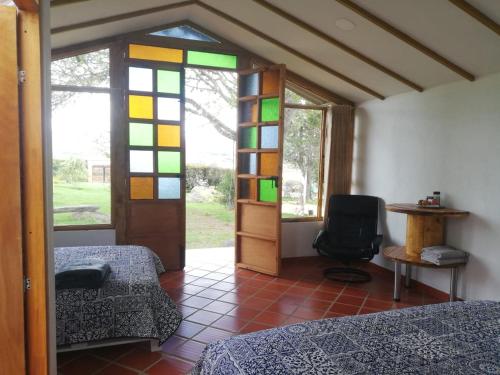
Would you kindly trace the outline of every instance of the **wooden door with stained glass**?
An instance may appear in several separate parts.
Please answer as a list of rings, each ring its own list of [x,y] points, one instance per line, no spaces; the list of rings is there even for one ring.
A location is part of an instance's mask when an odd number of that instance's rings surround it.
[[[185,237],[185,157],[184,134],[184,66],[185,54],[184,50],[134,44],[129,44],[126,61],[127,73],[127,89],[126,102],[128,119],[127,124],[127,184],[128,192],[126,208],[126,223],[125,236],[126,243],[147,246],[157,253],[167,269],[179,269],[184,267]]]
[[[279,275],[281,260],[281,190],[284,102],[284,89],[286,69],[284,65],[276,65],[255,70],[242,71],[239,75],[238,130],[236,205],[236,262],[238,267],[245,268],[272,275]]]

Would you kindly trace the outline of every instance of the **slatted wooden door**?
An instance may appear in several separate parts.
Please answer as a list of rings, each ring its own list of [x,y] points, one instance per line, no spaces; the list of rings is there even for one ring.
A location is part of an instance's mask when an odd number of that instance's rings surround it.
[[[281,190],[283,134],[285,65],[276,65],[260,69],[240,72],[239,77],[238,130],[236,205],[236,262],[238,267],[245,268],[272,275],[278,275],[280,271],[281,257]]]
[[[159,255],[167,269],[179,269],[184,267],[185,235],[185,157],[184,134],[184,70],[183,65],[185,54],[184,50],[133,44],[128,45],[127,71],[127,92],[126,96],[127,116],[126,126],[128,135],[126,144],[128,159],[126,183],[128,187],[126,214],[126,243],[148,246]]]

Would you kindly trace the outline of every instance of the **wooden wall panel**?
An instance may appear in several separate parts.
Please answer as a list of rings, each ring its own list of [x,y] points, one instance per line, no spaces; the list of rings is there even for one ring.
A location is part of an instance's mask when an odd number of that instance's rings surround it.
[[[16,8],[0,6],[0,33],[1,37],[0,60],[0,139],[2,143],[2,151],[0,155],[0,190],[2,194],[0,201],[0,295],[2,299],[0,306],[0,374],[25,374],[24,323],[22,250],[21,194],[20,177],[20,152],[17,53],[16,20]]]
[[[45,231],[44,190],[44,174],[41,90],[41,68],[39,24],[39,13],[24,11],[19,11],[19,44],[20,67],[26,74],[26,78],[21,87],[21,123],[22,175],[23,229],[23,244],[25,271],[25,275],[31,279],[31,289],[25,294],[26,336],[27,343],[26,347],[28,373],[40,375],[48,374],[48,332],[47,299],[47,260]]]

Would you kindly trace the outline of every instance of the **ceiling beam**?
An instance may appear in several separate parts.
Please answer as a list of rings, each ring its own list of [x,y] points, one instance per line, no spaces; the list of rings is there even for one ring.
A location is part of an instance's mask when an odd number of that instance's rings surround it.
[[[255,2],[292,23],[301,28],[313,34],[345,52],[371,66],[388,75],[406,85],[420,92],[424,91],[422,87],[375,61],[338,40],[287,12],[264,0],[252,0]]]
[[[174,9],[188,6],[194,4],[196,0],[188,0],[179,2],[147,9],[143,9],[135,11],[102,18],[96,19],[75,24],[57,27],[51,29],[51,34],[56,34],[60,33],[104,24],[118,21],[142,16],[150,14]]]
[[[20,10],[31,12],[38,12],[39,10],[39,5],[37,0],[14,0],[16,7]]]
[[[53,7],[72,4],[79,2],[90,1],[88,0],[50,0],[50,6]]]
[[[349,0],[335,0],[351,10],[399,39],[409,45],[433,59],[449,69],[470,81],[474,81],[475,77],[470,73],[453,63],[436,52],[427,47],[407,34],[402,32],[386,22]]]
[[[382,100],[386,98],[381,94],[356,81],[337,71],[319,62],[279,41],[239,20],[201,1],[196,1],[195,4],[215,15],[228,21],[266,41],[277,46],[291,54],[315,66],[365,92],[372,96],[376,97]]]
[[[493,31],[498,35],[500,35],[500,25],[464,0],[449,0],[452,4],[459,8],[466,13]]]

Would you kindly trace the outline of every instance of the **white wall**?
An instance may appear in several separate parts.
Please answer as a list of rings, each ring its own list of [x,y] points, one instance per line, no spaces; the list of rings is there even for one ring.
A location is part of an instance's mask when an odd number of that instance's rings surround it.
[[[447,220],[446,239],[448,244],[471,252],[470,260],[459,280],[459,296],[468,299],[491,299],[500,300],[500,73],[481,78],[474,82],[463,81],[427,90],[422,93],[411,93],[395,96],[382,101],[377,100],[364,103],[357,108],[354,182],[353,192],[380,196],[386,203],[403,202],[414,202],[436,190],[441,191],[446,206],[471,211],[471,216],[465,219]],[[387,212],[384,228],[385,244],[404,245],[405,233],[405,215]],[[448,270],[418,270],[418,280],[444,291],[449,291]],[[374,262],[387,266],[392,266],[378,255]]]
[[[315,222],[296,222],[282,223],[282,233],[281,237],[282,241],[282,258],[296,257],[313,256],[318,255],[315,249],[312,248],[313,241],[320,229],[323,228],[323,222],[313,221]]]

